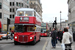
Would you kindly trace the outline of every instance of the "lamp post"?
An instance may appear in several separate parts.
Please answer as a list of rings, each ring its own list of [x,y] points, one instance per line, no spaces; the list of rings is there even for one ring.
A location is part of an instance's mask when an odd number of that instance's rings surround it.
[[[61,29],[61,14],[62,12],[60,10],[60,31]]]

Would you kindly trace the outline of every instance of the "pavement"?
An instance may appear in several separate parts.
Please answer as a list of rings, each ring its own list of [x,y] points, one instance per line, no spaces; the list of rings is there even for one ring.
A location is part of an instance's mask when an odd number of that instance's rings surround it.
[[[58,41],[57,45],[56,43],[56,48],[52,48],[51,41],[51,36],[48,40],[45,50],[63,50],[61,46],[61,43]],[[75,50],[75,42],[73,42],[72,46],[72,50]]]
[[[7,44],[15,42],[13,41],[15,40],[7,39],[9,40],[3,39],[5,40],[0,40],[0,44]]]

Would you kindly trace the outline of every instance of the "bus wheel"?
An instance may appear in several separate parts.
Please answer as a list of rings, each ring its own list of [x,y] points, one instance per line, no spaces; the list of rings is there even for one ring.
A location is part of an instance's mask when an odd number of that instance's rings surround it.
[[[32,45],[35,45],[36,43],[36,38],[35,36],[33,42],[32,40]]]
[[[14,41],[14,45],[18,45],[18,42]]]

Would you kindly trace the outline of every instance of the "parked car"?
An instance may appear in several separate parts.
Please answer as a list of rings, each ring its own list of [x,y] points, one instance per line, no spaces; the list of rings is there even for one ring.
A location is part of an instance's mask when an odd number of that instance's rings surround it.
[[[7,32],[2,31],[1,34],[3,39],[7,39],[8,37],[7,36]]]
[[[11,35],[11,33],[10,31],[7,37],[7,32],[3,31],[0,33],[0,34],[2,37],[2,39],[8,39],[6,38],[10,39]],[[13,36],[14,38],[14,33]]]

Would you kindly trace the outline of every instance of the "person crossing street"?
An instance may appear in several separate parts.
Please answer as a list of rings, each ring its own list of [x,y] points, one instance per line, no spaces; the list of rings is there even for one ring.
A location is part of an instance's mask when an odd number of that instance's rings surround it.
[[[57,31],[55,29],[54,27],[51,35],[52,39],[51,38],[52,48],[56,48],[56,44],[57,36]]]

